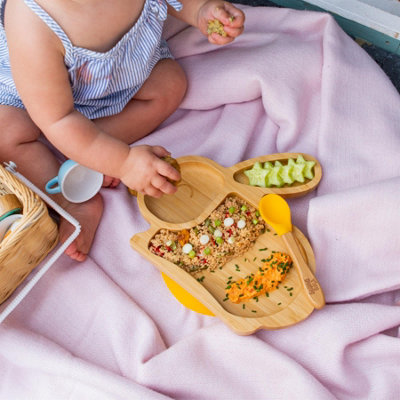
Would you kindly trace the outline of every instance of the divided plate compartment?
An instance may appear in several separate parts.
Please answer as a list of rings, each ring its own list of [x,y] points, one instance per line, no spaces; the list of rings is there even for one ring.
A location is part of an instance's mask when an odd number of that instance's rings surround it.
[[[299,322],[307,317],[315,309],[308,299],[294,267],[289,272],[279,288],[266,295],[237,304],[225,300],[225,289],[229,280],[238,280],[252,273],[256,273],[263,264],[261,260],[268,257],[273,250],[289,253],[283,241],[268,224],[265,233],[261,234],[247,252],[227,262],[223,267],[212,272],[208,270],[192,275],[173,263],[149,251],[149,243],[160,229],[179,231],[191,228],[204,222],[215,209],[230,195],[235,196],[247,202],[257,209],[259,201],[265,194],[275,193],[287,198],[301,196],[315,189],[322,176],[321,166],[316,159],[304,153],[280,153],[246,160],[229,168],[224,168],[212,160],[198,156],[187,156],[177,159],[181,170],[182,179],[175,194],[164,196],[158,199],[141,194],[137,197],[139,208],[145,219],[151,224],[147,231],[136,234],[131,239],[131,246],[150,261],[160,270],[193,296],[238,334],[245,335],[251,334],[260,329],[274,329],[283,328]],[[307,161],[315,161],[314,178],[303,183],[295,183],[289,186],[265,188],[250,186],[244,171],[250,169],[256,161],[261,162],[280,160],[284,165],[289,158],[296,159],[299,154]],[[297,227],[293,226],[294,235],[311,270],[315,272],[315,258],[310,244],[305,236]]]

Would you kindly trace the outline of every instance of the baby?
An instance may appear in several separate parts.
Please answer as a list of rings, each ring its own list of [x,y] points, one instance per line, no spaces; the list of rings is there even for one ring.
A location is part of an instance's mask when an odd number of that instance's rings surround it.
[[[179,172],[161,159],[170,153],[161,146],[128,146],[152,131],[178,108],[185,94],[187,84],[184,72],[174,59],[161,35],[167,12],[197,28],[214,44],[227,44],[243,32],[244,13],[230,3],[217,0],[0,0],[0,162],[13,160],[21,173],[42,189],[47,181],[57,174],[60,165],[54,154],[42,139],[41,134],[66,157],[104,174],[103,186],[114,187],[121,181],[128,187],[154,197],[174,193],[177,188],[166,179],[179,180]],[[103,211],[102,197],[98,195],[85,203],[77,204],[70,203],[60,195],[55,195],[54,200],[79,221],[82,227],[81,234],[66,250],[66,254],[78,261],[84,261],[90,248]],[[217,19],[223,24],[226,36],[207,32],[208,22]],[[62,219],[59,228],[60,240],[65,241],[74,227]]]

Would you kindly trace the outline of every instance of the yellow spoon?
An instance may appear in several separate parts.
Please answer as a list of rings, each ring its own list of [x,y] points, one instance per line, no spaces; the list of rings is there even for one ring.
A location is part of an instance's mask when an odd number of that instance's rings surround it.
[[[296,268],[303,286],[309,299],[316,309],[321,309],[325,304],[324,295],[318,281],[308,266],[302,255],[297,243],[293,235],[292,230],[291,217],[289,205],[281,196],[274,194],[269,194],[261,198],[259,205],[259,210],[262,217],[269,225],[273,227],[278,235],[281,236],[288,249],[290,255]]]

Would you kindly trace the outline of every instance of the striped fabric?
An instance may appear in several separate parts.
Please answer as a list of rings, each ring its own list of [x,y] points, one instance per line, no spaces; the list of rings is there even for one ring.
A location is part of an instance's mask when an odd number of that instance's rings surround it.
[[[88,118],[93,119],[113,115],[119,113],[137,92],[149,76],[156,63],[162,58],[173,58],[165,41],[161,37],[163,24],[167,16],[167,2],[178,11],[182,9],[182,4],[176,0],[145,0],[144,8],[136,23],[121,39],[113,48],[103,54],[87,49],[74,46],[58,23],[42,8],[33,0],[24,0],[27,5],[53,30],[63,43],[65,50],[65,62],[69,75],[76,109]],[[16,89],[11,74],[6,38],[4,30],[4,11],[6,0],[0,0],[0,104],[24,108]]]

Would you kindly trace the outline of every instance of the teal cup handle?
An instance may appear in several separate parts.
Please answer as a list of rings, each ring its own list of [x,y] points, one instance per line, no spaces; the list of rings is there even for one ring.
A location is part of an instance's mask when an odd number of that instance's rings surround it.
[[[61,188],[59,184],[59,181],[58,176],[57,176],[48,181],[45,187],[46,191],[50,194],[54,194],[61,193]]]
[[[44,189],[50,194],[56,194],[60,193],[69,201],[73,203],[79,203],[87,201],[96,195],[101,188],[103,181],[103,174],[79,164],[72,160],[66,160],[61,166],[56,177],[54,177],[47,182]]]

